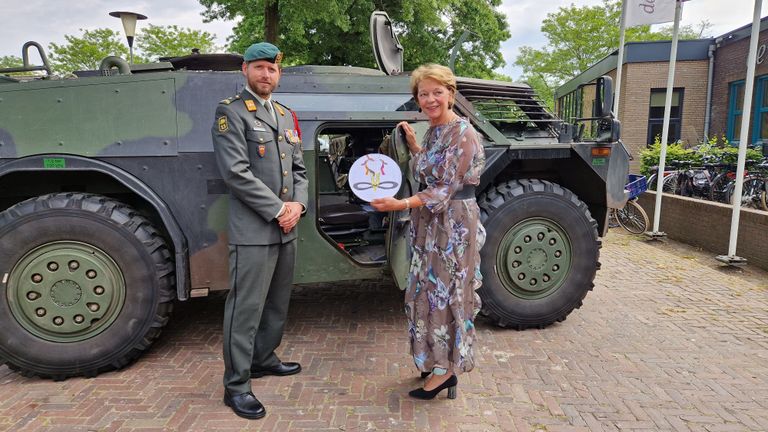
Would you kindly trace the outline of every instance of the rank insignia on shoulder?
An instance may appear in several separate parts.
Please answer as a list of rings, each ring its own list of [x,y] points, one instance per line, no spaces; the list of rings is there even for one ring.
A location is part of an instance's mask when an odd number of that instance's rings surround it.
[[[265,155],[266,150],[266,146],[262,144],[261,144],[259,145],[258,146],[258,153],[261,158],[263,158]]]
[[[244,100],[246,108],[249,112],[253,112],[257,110],[257,107],[254,101],[250,99],[246,99],[248,100]]]
[[[228,130],[228,121],[226,116],[220,116],[217,120],[219,133],[220,132],[227,132]]]
[[[279,104],[275,103],[276,104],[273,104],[281,116],[285,116],[285,113],[281,106]]]

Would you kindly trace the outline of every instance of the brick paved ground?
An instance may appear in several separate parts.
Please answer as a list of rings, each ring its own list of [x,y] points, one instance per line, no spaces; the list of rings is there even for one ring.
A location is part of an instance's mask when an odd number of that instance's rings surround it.
[[[267,418],[256,421],[239,420],[221,402],[221,342],[222,298],[198,300],[179,305],[176,316],[157,345],[128,369],[91,378],[55,382],[26,378],[0,366],[0,431],[233,431],[237,430],[308,431],[430,430],[435,431],[723,431],[768,430],[768,279],[763,271],[720,268],[709,255],[676,243],[650,243],[612,232],[605,242],[595,290],[566,321],[546,329],[520,332],[500,329],[479,322],[478,369],[461,377],[458,400],[450,401],[443,397],[429,402],[409,400],[406,391],[419,385],[406,345],[400,293],[390,286],[368,284],[304,288],[295,294],[281,357],[303,363],[304,373],[290,377],[268,377],[255,381],[254,391],[268,408]]]

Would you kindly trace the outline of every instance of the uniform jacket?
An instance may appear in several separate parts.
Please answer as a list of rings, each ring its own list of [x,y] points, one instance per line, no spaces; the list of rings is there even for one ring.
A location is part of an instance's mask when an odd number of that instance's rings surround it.
[[[243,245],[261,245],[285,243],[297,238],[297,227],[287,234],[283,233],[275,217],[281,209],[283,202],[293,201],[302,203],[306,209],[308,198],[308,184],[300,140],[291,111],[278,103],[274,103],[277,125],[272,116],[248,90],[244,90],[241,94],[220,102],[216,110],[216,118],[212,130],[214,149],[219,170],[230,192],[229,207],[229,243]]]

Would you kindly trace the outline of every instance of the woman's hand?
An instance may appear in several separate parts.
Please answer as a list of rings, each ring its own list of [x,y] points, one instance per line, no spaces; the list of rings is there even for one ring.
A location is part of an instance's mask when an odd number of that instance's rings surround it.
[[[415,131],[407,121],[403,121],[396,125],[404,131],[405,139],[406,143],[411,153],[418,153],[422,148],[417,144],[416,139]]]
[[[378,211],[383,212],[397,211],[404,210],[406,207],[404,200],[396,199],[392,197],[387,197],[385,198],[380,198],[372,200],[371,203],[372,207]]]

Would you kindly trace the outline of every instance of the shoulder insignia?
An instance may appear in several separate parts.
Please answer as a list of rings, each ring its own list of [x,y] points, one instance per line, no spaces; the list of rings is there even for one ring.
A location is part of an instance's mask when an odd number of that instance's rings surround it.
[[[281,116],[285,116],[285,110],[289,110],[288,108],[274,101],[273,102],[275,103],[273,103],[275,107]]]
[[[222,104],[227,105],[231,104],[234,100],[239,99],[239,95],[235,96],[233,96],[226,99],[220,101],[219,103]]]
[[[217,120],[219,133],[220,132],[227,132],[228,130],[228,121],[226,116],[219,116]]]

